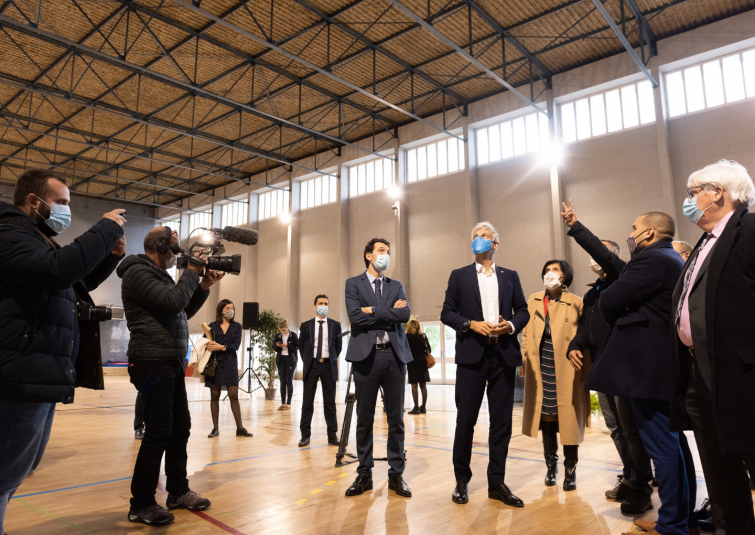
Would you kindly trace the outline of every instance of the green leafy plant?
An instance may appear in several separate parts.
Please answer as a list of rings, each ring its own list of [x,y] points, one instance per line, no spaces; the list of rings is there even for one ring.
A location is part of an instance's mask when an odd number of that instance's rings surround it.
[[[591,392],[590,395],[591,415],[597,418],[602,418],[602,409],[599,400],[597,392]]]
[[[274,340],[279,331],[278,324],[284,319],[281,315],[270,310],[260,311],[258,329],[252,333],[252,343],[259,349],[258,364],[256,371],[262,380],[267,382],[269,390],[275,390],[275,379],[278,378],[276,362],[276,353],[273,349]]]

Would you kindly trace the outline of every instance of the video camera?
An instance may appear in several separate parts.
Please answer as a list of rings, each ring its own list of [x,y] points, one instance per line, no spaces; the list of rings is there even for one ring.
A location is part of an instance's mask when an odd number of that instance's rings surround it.
[[[247,245],[256,245],[259,239],[259,233],[254,230],[227,226],[222,229],[213,229],[205,228],[197,229],[209,231],[212,243],[194,242],[188,251],[182,249],[176,244],[171,244],[171,250],[178,256],[177,263],[177,269],[187,269],[189,263],[209,269],[239,275],[241,270],[241,255],[237,254],[230,256],[220,256],[226,251],[220,240],[224,239],[231,242]],[[203,259],[198,255],[205,255],[207,259]]]

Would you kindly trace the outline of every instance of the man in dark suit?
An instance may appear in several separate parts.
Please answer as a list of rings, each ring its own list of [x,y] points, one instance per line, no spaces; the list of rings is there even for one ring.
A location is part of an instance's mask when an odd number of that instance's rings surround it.
[[[499,245],[499,235],[490,222],[483,222],[476,225],[472,232],[472,250],[475,255],[475,263],[453,271],[450,277],[440,320],[456,331],[455,357],[457,365],[455,395],[457,418],[453,452],[453,460],[456,483],[452,498],[455,503],[464,504],[468,502],[468,484],[472,476],[471,461],[474,430],[487,384],[488,407],[490,413],[488,483],[488,496],[513,507],[523,507],[523,502],[511,492],[504,482],[506,461],[512,430],[512,416],[516,367],[522,364],[520,348],[516,335],[527,325],[530,315],[517,272],[494,265],[493,257]]]
[[[751,465],[755,449],[755,304],[755,217],[748,210],[755,200],[755,188],[745,168],[734,162],[723,160],[692,174],[689,178],[684,210],[686,218],[705,232],[688,259],[673,295],[673,347],[671,371],[671,428],[679,432],[691,428],[694,432],[711,501],[713,522],[718,533],[755,535],[755,521],[752,498],[744,460]]]
[[[613,325],[600,351],[586,384],[588,389],[629,398],[642,441],[655,466],[661,504],[657,525],[637,521],[637,525],[646,529],[651,533],[687,535],[697,524],[692,514],[696,489],[694,467],[684,434],[669,431],[669,413],[670,319],[673,291],[684,264],[671,245],[676,230],[673,218],[664,212],[649,212],[637,218],[627,242],[632,258],[616,281],[602,293],[599,306],[606,320]]]
[[[357,402],[357,450],[359,462],[358,477],[346,492],[346,496],[355,496],[373,488],[372,469],[374,465],[373,452],[373,423],[378,392],[381,385],[384,392],[384,406],[389,426],[387,443],[389,470],[389,489],[404,497],[411,497],[411,491],[402,476],[405,467],[403,414],[406,368],[406,364],[413,360],[403,326],[410,318],[410,309],[402,283],[383,276],[390,263],[390,244],[386,239],[374,238],[367,243],[363,253],[363,257],[367,270],[364,274],[348,279],[345,286],[345,298],[347,311],[351,326],[351,336],[347,351],[346,360],[352,363]]]
[[[590,267],[599,277],[583,299],[584,307],[577,334],[569,345],[569,359],[576,365],[581,365],[583,358],[582,351],[587,349],[594,364],[600,348],[609,334],[611,325],[603,316],[599,304],[601,294],[617,280],[627,263],[620,258],[620,248],[616,242],[601,240],[578,220],[571,198],[568,207],[563,203],[562,221],[570,228],[567,235],[573,238],[582,249],[590,255]],[[606,425],[609,429],[623,464],[623,474],[614,488],[606,491],[606,498],[622,502],[621,511],[625,514],[643,514],[652,507],[651,496],[653,492],[650,482],[653,478],[650,459],[641,440],[629,399],[599,392],[598,396]]]
[[[327,317],[329,301],[327,295],[318,295],[314,301],[315,318],[302,323],[300,328],[299,347],[303,364],[304,396],[300,426],[302,436],[298,447],[304,447],[310,444],[311,422],[314,410],[314,402],[318,379],[322,381],[322,390],[325,418],[327,426],[328,441],[329,445],[339,445],[337,434],[336,393],[336,382],[338,378],[338,360],[342,347],[341,327],[339,323]]]

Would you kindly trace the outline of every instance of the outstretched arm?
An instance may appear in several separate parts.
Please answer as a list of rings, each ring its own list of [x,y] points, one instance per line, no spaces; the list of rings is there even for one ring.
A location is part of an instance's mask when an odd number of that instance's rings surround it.
[[[561,214],[564,222],[569,228],[567,235],[574,238],[578,245],[596,261],[611,280],[616,280],[620,275],[626,264],[620,257],[614,254],[588,229],[578,220],[573,207],[572,199],[569,199],[569,207],[565,203],[561,203],[564,210]]]

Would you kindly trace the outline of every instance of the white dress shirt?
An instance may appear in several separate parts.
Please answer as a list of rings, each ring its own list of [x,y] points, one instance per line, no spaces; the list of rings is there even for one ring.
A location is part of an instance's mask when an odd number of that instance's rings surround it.
[[[477,276],[480,293],[483,316],[484,320],[493,325],[499,324],[500,309],[498,281],[495,262],[491,265],[489,273],[486,273],[483,265],[475,261],[475,268],[477,272]],[[511,328],[510,334],[513,334],[515,329],[511,322],[508,322]]]
[[[382,283],[381,286],[381,306],[391,308],[385,301],[385,278],[382,274],[380,278]],[[385,331],[383,337],[377,336],[376,339],[376,343],[389,343],[390,341],[389,336],[387,331]],[[375,291],[375,281],[378,280],[367,271],[366,273],[374,293]]]
[[[290,331],[284,335],[282,333],[282,343],[286,345],[290,335]],[[281,355],[285,355],[288,356],[289,354],[287,346],[282,348]]]
[[[323,326],[323,333],[322,354],[321,358],[325,359],[329,358],[329,349],[328,326],[327,316],[324,318],[320,318],[319,316],[315,316],[314,335],[313,358],[317,360],[317,350],[318,346],[320,321],[323,321],[322,328]]]

